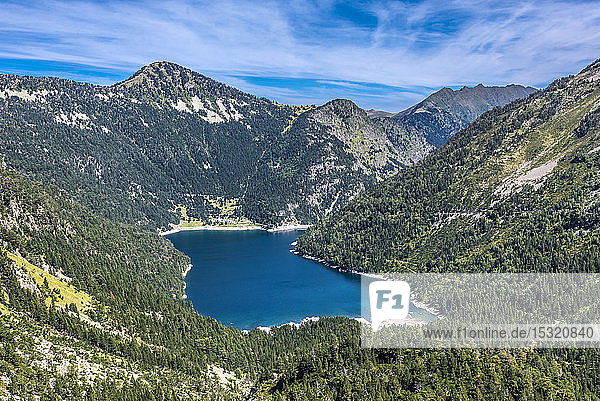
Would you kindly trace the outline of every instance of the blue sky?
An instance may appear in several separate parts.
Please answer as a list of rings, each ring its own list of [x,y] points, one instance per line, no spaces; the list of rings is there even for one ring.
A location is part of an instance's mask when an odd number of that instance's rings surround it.
[[[0,1],[0,72],[36,75],[51,75],[100,84],[110,84],[126,78],[142,66],[158,60],[171,60],[258,96],[265,96],[282,103],[303,104],[321,104],[333,98],[350,98],[362,107],[394,111],[402,110],[443,86],[523,84],[542,87],[558,77],[575,73],[600,56],[600,7],[597,1],[345,1],[265,1],[248,2],[233,0],[193,1],[151,0],[129,1],[98,0],[50,1]]]

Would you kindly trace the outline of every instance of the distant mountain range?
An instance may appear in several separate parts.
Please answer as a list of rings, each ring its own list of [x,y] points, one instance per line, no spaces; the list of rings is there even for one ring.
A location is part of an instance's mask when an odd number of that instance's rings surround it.
[[[600,79],[600,61],[596,61],[577,75],[559,79],[542,91],[485,113],[453,137],[443,146],[420,162],[363,193],[298,239],[298,250],[344,268],[360,271],[379,271],[444,272],[461,271],[490,272],[509,271],[598,272],[600,268]],[[421,108],[431,108],[431,102],[427,100],[399,116],[403,118],[416,115]],[[461,97],[469,92],[485,90],[476,88],[462,90]]]
[[[523,98],[537,90],[532,87],[526,87],[519,85],[510,85],[503,87],[486,87],[480,84],[471,88],[466,86],[456,91],[449,88],[444,88],[436,92],[417,104],[393,116],[403,122],[406,126],[411,127],[422,133],[430,144],[436,147],[443,145],[450,137],[473,121],[483,113],[497,106],[503,106],[517,99]]]
[[[4,166],[39,181],[56,185],[94,212],[111,219],[154,229],[185,221],[226,224],[237,224],[250,221],[270,226],[290,222],[312,223],[335,210],[366,188],[421,159],[456,131],[487,109],[527,95],[534,89],[518,86],[465,88],[459,91],[442,90],[412,108],[393,116],[381,113],[365,112],[349,100],[334,100],[322,106],[297,106],[283,105],[245,93],[173,63],[157,62],[142,68],[128,79],[109,87],[81,83],[55,78],[0,75],[0,151]]]

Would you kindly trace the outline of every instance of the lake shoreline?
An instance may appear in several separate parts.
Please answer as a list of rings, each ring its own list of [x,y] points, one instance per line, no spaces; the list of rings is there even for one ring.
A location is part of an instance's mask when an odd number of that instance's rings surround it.
[[[313,317],[308,317],[304,318],[299,322],[290,321],[290,322],[285,323],[277,325],[267,326],[258,326],[254,329],[256,329],[269,333],[273,327],[280,328],[286,326],[293,326],[297,328],[303,325],[308,323],[315,322],[321,319],[321,317],[319,316],[311,316]],[[244,331],[249,332],[249,329]],[[350,318],[353,319],[355,318]]]
[[[302,254],[294,249],[289,251],[303,258],[317,262],[329,268],[334,269],[340,272],[345,273],[349,273],[367,277],[377,279],[385,279],[385,276],[381,274],[360,272],[355,270],[349,269],[345,269],[337,265],[333,265],[321,258],[306,254]]]
[[[298,322],[291,321],[283,324],[268,326],[258,326],[252,329],[248,330],[242,330],[243,332],[248,333],[252,330],[257,329],[270,334],[272,328],[279,328],[287,326],[293,326],[297,328],[310,323],[316,322],[323,318],[332,318],[332,316],[313,316],[311,317],[306,317]],[[416,318],[412,316],[404,321],[400,322],[387,323],[387,325],[397,325],[420,326],[428,323],[422,319]],[[339,316],[347,319],[356,321],[360,324],[364,324],[370,326],[373,324],[362,317],[353,317]],[[417,307],[421,308],[422,304]]]
[[[193,226],[189,227],[175,226],[170,230],[157,233],[161,236],[165,236],[177,233],[183,231],[198,231],[202,230],[225,231],[234,231],[255,230],[259,230],[264,229],[260,226],[255,225],[241,226],[221,226],[205,225],[200,226]]]
[[[187,290],[187,284],[185,280],[186,277],[190,270],[192,269],[193,265],[190,263],[182,273],[182,277],[184,281],[183,288],[183,297],[182,297],[184,300],[187,299],[186,288]]]
[[[340,272],[345,273],[355,274],[361,276],[382,280],[387,280],[384,274],[379,273],[369,273],[361,272],[350,269],[345,269],[336,265],[333,265],[321,258],[306,254],[303,254],[293,249],[289,251],[303,258],[317,262],[329,268],[334,269]],[[420,309],[424,310],[429,313],[441,319],[445,318],[436,308],[411,298],[411,303]]]
[[[205,225],[186,227],[176,225],[170,230],[157,233],[161,236],[166,236],[183,231],[197,231],[201,230],[220,231],[236,231],[259,230],[270,232],[270,233],[299,230],[305,230],[311,227],[310,225],[300,224],[287,224],[271,228],[267,228],[259,225],[235,226],[225,226]]]

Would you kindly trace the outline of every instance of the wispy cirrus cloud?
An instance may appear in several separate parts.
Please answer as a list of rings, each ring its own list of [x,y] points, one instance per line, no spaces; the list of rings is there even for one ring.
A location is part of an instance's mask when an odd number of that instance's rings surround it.
[[[141,66],[157,60],[174,61],[247,91],[288,103],[322,103],[334,97],[350,97],[360,105],[396,111],[408,106],[432,91],[444,86],[517,83],[541,86],[558,77],[575,72],[600,55],[600,9],[595,1],[428,1],[265,1],[258,4],[234,0],[218,1],[155,1],[80,0],[25,2],[0,0],[0,72],[55,75],[104,84],[125,78]]]

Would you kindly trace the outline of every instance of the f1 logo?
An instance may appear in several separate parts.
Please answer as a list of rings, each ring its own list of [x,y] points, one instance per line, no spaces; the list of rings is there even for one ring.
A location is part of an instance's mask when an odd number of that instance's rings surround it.
[[[400,320],[405,319],[408,315],[409,310],[410,292],[410,287],[408,283],[404,281],[390,281],[383,280],[379,281],[375,281],[369,284],[369,297],[371,313],[371,319],[373,331],[378,331],[383,321]]]

